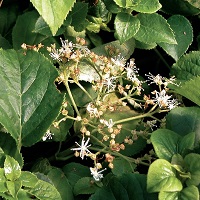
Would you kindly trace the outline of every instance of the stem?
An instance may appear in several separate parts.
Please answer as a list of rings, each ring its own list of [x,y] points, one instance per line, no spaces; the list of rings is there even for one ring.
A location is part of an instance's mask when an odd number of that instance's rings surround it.
[[[154,50],[159,57],[162,61],[168,68],[169,69],[171,69],[167,62],[166,61],[157,49],[154,49]]]
[[[93,100],[93,98],[91,96],[85,89],[79,82],[76,82],[77,85],[81,88],[84,93],[85,91],[85,93],[91,100],[92,102]]]
[[[65,69],[63,75],[64,73],[64,83],[68,93],[73,106],[78,116],[80,116],[80,115],[79,111],[77,107],[74,99],[69,86],[68,81],[69,74],[66,73],[66,71]]]

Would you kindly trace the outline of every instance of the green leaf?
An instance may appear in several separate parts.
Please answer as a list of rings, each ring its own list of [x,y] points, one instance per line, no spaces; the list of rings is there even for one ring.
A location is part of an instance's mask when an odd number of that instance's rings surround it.
[[[2,83],[0,87],[1,96],[0,117],[0,121],[7,130],[16,141],[19,147],[22,145],[29,146],[39,141],[58,114],[63,100],[63,95],[59,94],[54,83],[55,78],[58,76],[57,72],[52,64],[42,55],[34,51],[27,51],[25,56],[22,52],[17,52],[13,50],[0,50],[0,70],[1,78],[0,80]]]
[[[2,37],[0,33],[0,48],[7,49],[11,49],[12,48],[9,42],[8,43],[8,39],[7,41],[4,37]]]
[[[17,195],[21,187],[22,186],[21,181],[6,181],[6,185],[8,189],[8,191],[11,195],[12,197],[16,198]]]
[[[72,200],[74,199],[71,185],[70,185],[68,180],[62,171],[63,170],[61,170],[57,168],[54,168],[50,170],[47,175],[49,177],[60,194],[62,200]]]
[[[83,31],[86,27],[86,18],[88,11],[88,4],[83,2],[77,2],[76,4],[75,2],[73,9],[72,7],[72,11],[68,14],[72,17],[72,22],[71,24],[74,28],[75,31],[79,32]]]
[[[166,129],[159,129],[155,131],[151,134],[151,141],[153,145],[155,151],[158,157],[166,160],[170,162],[172,158],[173,155],[179,153],[177,147],[177,145],[181,137],[176,133],[170,130]]]
[[[159,43],[159,47],[160,46],[176,61],[186,52],[190,44],[192,43],[193,39],[193,31],[192,27],[190,23],[184,16],[178,15],[172,15],[174,16],[170,17],[167,21],[170,26],[172,29],[175,35],[175,38],[177,42],[177,44],[171,44],[163,43]]]
[[[181,108],[176,108],[170,111],[166,118],[166,128],[167,128],[177,133],[182,136],[183,136],[192,132],[196,133],[195,134],[195,146],[199,145],[200,137],[200,125],[199,127],[200,121],[200,108],[198,107],[182,107],[184,108],[179,107]]]
[[[141,0],[114,0],[115,3],[119,6],[125,8],[130,8],[138,4]]]
[[[189,186],[190,185],[198,186],[200,183],[200,156],[199,154],[191,153],[187,155],[186,155],[184,159],[185,166],[188,172],[189,171],[191,175],[191,178],[186,180],[186,184]]]
[[[23,166],[23,162],[22,153],[21,155],[20,151],[17,146],[16,142],[11,136],[9,133],[1,132],[0,133],[0,138],[1,138],[0,142],[0,146],[6,155],[8,155],[12,157],[19,163],[21,167]]]
[[[75,184],[80,178],[85,177],[89,177],[91,176],[90,172],[89,167],[87,167],[78,163],[76,163],[72,162],[68,164],[63,167],[63,171],[68,179],[70,183],[72,186],[73,188]]]
[[[176,87],[175,92],[185,97],[195,103],[199,106],[200,106],[200,76],[196,77],[188,81],[186,81],[182,84],[181,85],[180,87]]]
[[[140,27],[140,21],[135,17],[130,14],[126,13],[123,13],[121,12],[116,15],[114,23],[117,36],[121,43],[123,43],[131,38],[136,34]]]
[[[74,195],[85,194],[91,194],[95,192],[99,187],[94,183],[96,182],[91,182],[91,177],[84,177],[80,179],[79,179],[74,186]]]
[[[185,81],[192,79],[198,76],[200,76],[200,51],[193,51],[183,56],[174,64],[173,65],[171,69],[171,75],[175,75],[177,79],[179,79]],[[197,84],[196,86],[198,86]]]
[[[91,50],[98,55],[102,55],[110,57],[116,56],[118,55],[111,55],[110,51],[108,51],[113,49],[117,52],[119,52],[121,53],[121,57],[122,55],[126,60],[129,59],[132,54],[133,54],[135,45],[135,40],[133,39],[131,39],[122,44],[120,44],[119,40],[118,40],[108,43],[105,44],[97,47]]]
[[[119,158],[115,158],[113,162],[114,168],[112,169],[112,173],[117,176],[121,176],[122,174],[129,173],[133,173],[136,167],[136,164],[128,161],[120,157]],[[134,148],[134,147],[135,146],[131,147]]]
[[[42,0],[44,1],[36,0],[31,0],[32,3],[39,13],[44,19],[49,26],[53,35],[55,35],[58,29],[63,23],[64,20],[67,16],[69,12],[72,8],[76,0]]]
[[[41,180],[38,180],[38,181],[34,187],[27,191],[29,192],[33,195],[37,197],[38,199],[47,200],[62,200],[62,199],[59,193],[55,187],[49,183]]]
[[[163,42],[171,44],[175,44],[177,43],[172,30],[166,20],[160,15],[156,13],[150,14],[143,14],[141,13],[137,15],[137,17],[140,21],[140,28],[138,32],[136,33],[134,37],[135,39],[148,44],[157,43]]]
[[[182,185],[181,181],[177,178],[176,177],[176,171],[171,165],[169,162],[163,159],[158,159],[151,164],[148,171],[147,180],[147,188],[148,192],[161,192],[159,191],[172,192],[181,191],[183,186]]]
[[[199,0],[186,0],[188,3],[195,7],[200,9],[200,4]]]
[[[141,42],[137,40],[135,42],[136,47],[135,48],[148,50],[153,49],[158,45],[155,43],[148,44],[143,42]]]
[[[4,169],[5,175],[7,180],[11,181],[15,181],[16,180],[20,177],[21,173],[21,169],[19,163],[11,157],[7,155],[4,163]]]
[[[42,42],[43,40],[47,38],[47,36],[42,35],[38,33],[34,32],[35,26],[35,24],[39,16],[37,12],[36,11],[32,11],[30,12],[26,12],[18,17],[18,18],[14,27],[13,28],[12,36],[13,44],[14,49],[21,49],[21,45],[24,43],[28,44],[29,45],[36,45]]]
[[[140,0],[140,2],[131,9],[133,9],[138,12],[143,13],[153,13],[159,10],[162,6],[159,2],[158,0]]]
[[[104,0],[104,2],[106,6],[106,7],[110,12],[114,13],[118,13],[122,11],[122,8],[118,6],[115,2],[116,1],[110,0]]]
[[[190,186],[185,188],[179,192],[163,192],[163,191],[159,193],[159,199],[162,200],[199,200],[199,193],[198,188],[192,185]]]
[[[186,1],[180,0],[167,0],[169,1],[164,0],[160,0],[160,2],[162,5],[162,10],[167,13],[174,15],[172,14],[189,15],[196,15],[200,13],[200,9],[198,9],[193,6]]]
[[[32,188],[33,187],[34,187],[38,180],[38,178],[32,173],[27,171],[23,171],[22,170],[21,175],[19,179],[22,183],[23,186]]]

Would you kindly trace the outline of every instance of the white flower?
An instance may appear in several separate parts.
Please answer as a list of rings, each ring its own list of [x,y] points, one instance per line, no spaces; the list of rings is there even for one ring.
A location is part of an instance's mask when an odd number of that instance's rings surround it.
[[[115,58],[111,58],[112,63],[117,66],[120,67],[124,67],[126,61],[123,56],[122,57],[120,53],[119,55],[114,57]]]
[[[92,146],[90,145],[92,144],[88,145],[88,143],[90,139],[89,137],[85,143],[84,137],[83,136],[81,143],[81,145],[79,145],[76,141],[75,143],[80,147],[74,148],[73,148],[70,150],[76,151],[80,151],[80,156],[83,160],[85,158],[83,157],[89,153],[90,155],[91,153],[88,149],[88,147]]]
[[[106,86],[107,86],[107,91],[110,92],[115,90],[116,84],[116,77],[112,77],[114,76],[110,77],[109,77],[104,80],[103,84]]]
[[[168,100],[168,106],[169,110],[171,110],[177,107],[179,104],[177,100],[178,99],[171,99],[173,100]]]
[[[61,61],[62,60],[61,57],[61,53],[58,51],[60,50],[52,49],[52,51],[49,55],[51,56],[53,60],[56,60]]]
[[[110,120],[108,121],[104,119],[100,119],[100,122],[105,125],[109,128],[112,128],[114,124],[113,120],[112,119],[108,119]]]
[[[43,137],[42,138],[43,141],[46,141],[48,139],[52,139],[52,135],[55,135],[49,131],[51,130],[47,130],[47,131]]]
[[[149,72],[149,74],[145,74],[149,80],[146,81],[150,81],[149,85],[155,83],[156,85],[160,85],[165,84],[163,82],[164,78],[158,74],[158,75],[155,76],[153,75]]]
[[[164,90],[160,91],[162,92],[154,91],[156,96],[153,100],[155,102],[159,105],[160,108],[164,108],[168,107],[169,101],[169,99],[172,97],[168,95],[166,95],[166,91]]]
[[[94,117],[99,117],[99,113],[97,109],[97,107],[96,109],[92,103],[89,103],[86,108],[87,112],[88,111],[90,115],[90,117],[96,116]]]
[[[103,179],[103,175],[104,174],[100,173],[106,170],[106,168],[98,172],[98,170],[95,166],[94,168],[90,167],[91,174],[95,180],[95,181],[99,181],[102,177]]]

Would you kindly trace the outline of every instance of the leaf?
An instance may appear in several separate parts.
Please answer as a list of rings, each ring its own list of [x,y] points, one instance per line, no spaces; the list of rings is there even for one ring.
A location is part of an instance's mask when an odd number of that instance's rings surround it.
[[[55,187],[58,191],[60,194],[62,200],[72,200],[74,199],[71,185],[70,185],[68,180],[62,171],[58,168],[54,168],[50,170],[47,175],[52,181]]]
[[[172,15],[174,16],[170,17],[167,21],[170,26],[172,29],[175,35],[175,38],[177,42],[177,44],[171,44],[163,43],[159,43],[159,47],[160,46],[176,61],[186,52],[190,44],[192,43],[193,39],[193,29],[190,23],[184,16],[178,15]]]
[[[200,183],[200,156],[199,154],[191,153],[187,155],[186,155],[184,159],[185,166],[187,171],[189,171],[191,175],[191,178],[186,180],[186,184],[189,186],[190,185],[198,186]]]
[[[173,32],[166,20],[160,15],[156,13],[150,14],[143,14],[141,13],[137,15],[137,17],[140,21],[140,28],[138,32],[136,33],[134,37],[135,39],[148,44],[157,43],[163,42],[171,44],[176,44],[176,40],[174,36]]]
[[[34,187],[38,180],[38,178],[33,173],[26,171],[22,171],[19,179],[22,183],[23,186],[32,188],[33,187]]]
[[[72,8],[76,0],[42,0],[44,1],[36,0],[31,0],[31,1],[33,5],[39,13],[44,19],[49,26],[53,35],[55,35],[58,29],[63,23],[64,20],[67,16],[69,12]]]
[[[199,193],[198,188],[192,185],[190,186],[185,188],[179,192],[160,192],[159,195],[159,199],[162,200],[189,200],[189,199],[194,200],[199,200]]]
[[[83,31],[86,27],[86,18],[88,11],[88,4],[83,2],[76,2],[73,7],[71,12],[69,13],[70,17],[71,15],[72,21],[71,25],[73,26],[75,31],[79,32]]]
[[[45,57],[38,53],[33,51],[27,51],[25,56],[22,52],[17,52],[13,50],[0,50],[0,71],[1,77],[0,79],[1,83],[0,90],[1,94],[0,117],[0,121],[2,124],[16,141],[19,147],[22,145],[29,146],[39,141],[58,114],[63,100],[63,95],[59,94],[54,83],[55,78],[58,76],[57,72],[50,62]]]
[[[159,2],[158,0],[140,0],[140,2],[134,6],[133,6],[132,10],[133,9],[138,12],[143,13],[153,13],[159,10],[162,6]]]
[[[114,0],[115,3],[119,6],[123,8],[130,8],[138,4],[141,0]]]
[[[172,66],[170,74],[173,75],[175,75],[177,79],[186,81],[194,78],[198,76],[200,76],[200,52],[198,51],[193,51],[183,56]]]
[[[37,12],[36,11],[32,11],[30,12],[26,12],[18,17],[15,25],[13,28],[12,35],[13,45],[14,49],[21,49],[21,45],[24,43],[28,44],[29,45],[36,45],[40,43],[48,37],[35,32],[34,33],[35,25],[35,24],[39,16]]]
[[[114,23],[117,36],[121,43],[123,43],[131,38],[136,34],[140,27],[140,21],[135,17],[130,14],[126,13],[123,13],[121,12],[116,15]]]
[[[91,194],[95,192],[99,187],[93,182],[91,182],[91,177],[84,177],[80,179],[79,179],[74,186],[74,195],[76,196],[80,194]]]
[[[158,45],[155,43],[148,44],[143,42],[141,42],[137,40],[135,42],[136,47],[135,48],[148,50],[153,49]]]
[[[114,168],[112,169],[112,173],[117,176],[121,176],[122,174],[129,173],[133,173],[136,167],[136,164],[128,161],[120,157],[119,158],[115,158],[113,162]]]
[[[4,163],[4,169],[5,175],[7,180],[11,181],[15,181],[16,180],[20,177],[21,173],[21,169],[19,163],[11,157],[7,155]]]
[[[38,199],[47,200],[62,200],[62,199],[59,193],[55,187],[49,183],[41,180],[38,180],[38,181],[34,187],[27,191],[29,192],[33,195],[37,197]]]
[[[93,49],[91,50],[98,55],[103,55],[109,57],[116,56],[118,55],[111,55],[110,51],[114,50],[121,53],[121,57],[122,55],[126,60],[129,59],[132,54],[133,54],[135,45],[135,40],[133,39],[131,39],[122,44],[120,44],[119,40],[118,40],[104,44]]]
[[[0,33],[0,48],[7,49],[11,49],[12,48],[9,42],[8,43],[8,39],[7,41],[4,37],[2,37]]]
[[[9,194],[10,193],[12,197],[16,199],[16,197],[22,185],[20,180],[19,182],[18,180],[16,181],[6,181],[6,185],[8,189]]]
[[[167,13],[172,15],[175,14],[186,15],[190,16],[199,14],[200,13],[200,9],[198,9],[193,6],[186,1],[180,0],[167,0],[169,1],[164,0],[160,0],[160,2],[162,5],[162,10]]]
[[[68,164],[63,167],[63,171],[69,181],[70,185],[72,185],[73,188],[75,184],[80,178],[85,177],[89,177],[91,176],[89,168],[85,166],[78,163],[77,163],[72,162]]]
[[[197,77],[196,77],[188,81],[187,81],[180,85],[182,86],[176,88],[175,91],[177,93],[185,97],[195,103],[199,106],[200,106],[200,76],[199,76]]]
[[[177,178],[176,177],[176,171],[171,165],[169,162],[163,159],[158,159],[152,163],[149,168],[147,178],[147,191],[151,193],[152,192],[161,192],[159,191],[172,192],[181,191],[183,186],[182,185],[181,181]]]
[[[23,166],[23,162],[22,153],[21,155],[20,151],[17,146],[16,142],[11,136],[9,133],[1,132],[0,133],[0,138],[1,138],[0,142],[0,146],[6,155],[8,155],[12,157],[19,163],[21,167]]]
[[[200,9],[200,4],[199,0],[186,0],[188,3],[195,7]]]
[[[179,153],[177,147],[179,141],[181,137],[176,133],[170,130],[166,129],[159,129],[155,131],[151,134],[151,141],[153,145],[155,151],[158,157],[166,160],[170,162],[171,162],[172,156],[175,154]]]
[[[182,136],[186,135],[186,134],[194,132],[195,134],[195,146],[197,146],[199,145],[200,137],[200,108],[198,107],[182,107],[184,108],[179,107],[181,108],[176,108],[170,111],[166,118],[166,128],[167,128],[177,133]]]

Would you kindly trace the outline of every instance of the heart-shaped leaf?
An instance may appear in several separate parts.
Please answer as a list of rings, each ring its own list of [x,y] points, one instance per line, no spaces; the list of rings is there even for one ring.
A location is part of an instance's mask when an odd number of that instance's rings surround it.
[[[171,165],[169,162],[163,159],[158,159],[151,164],[148,171],[147,182],[147,188],[148,192],[161,192],[159,191],[172,192],[181,191],[183,186],[182,185],[181,181],[177,178],[176,177],[176,171]]]
[[[32,3],[39,13],[44,19],[49,26],[51,30],[53,35],[55,35],[58,29],[63,23],[64,20],[67,16],[69,12],[72,8],[76,0],[36,0],[31,0]]]
[[[160,46],[173,58],[177,61],[187,50],[189,46],[192,42],[193,38],[193,31],[192,27],[190,23],[184,16],[178,15],[174,15],[167,20],[175,35],[175,38],[177,42],[177,44],[171,44],[163,43],[159,43],[159,47]]]
[[[54,80],[58,75],[56,70],[50,62],[42,55],[35,51],[19,52],[12,50],[0,50],[0,79],[1,83],[0,88],[1,97],[0,112],[0,121],[2,124],[16,141],[19,147],[23,146],[29,146],[39,141],[58,114],[63,100],[63,95],[59,94],[54,84]]]

